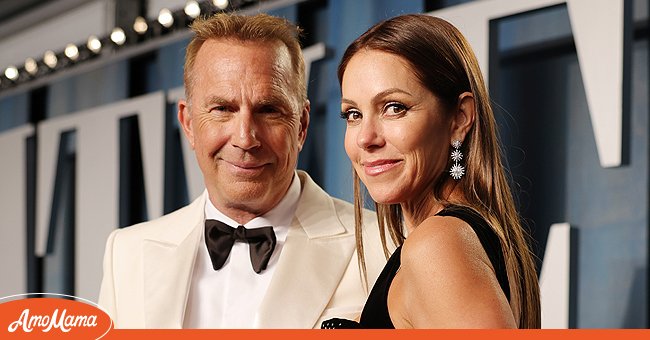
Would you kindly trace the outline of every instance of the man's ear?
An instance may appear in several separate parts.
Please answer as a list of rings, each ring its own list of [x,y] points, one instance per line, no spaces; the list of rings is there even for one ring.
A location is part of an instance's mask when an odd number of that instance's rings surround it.
[[[458,103],[451,126],[451,133],[452,141],[455,140],[463,141],[474,123],[476,114],[476,108],[474,96],[471,92],[463,92],[458,99]]]
[[[192,124],[192,116],[189,104],[186,100],[182,99],[178,103],[178,119],[181,126],[183,130],[184,134],[188,141],[192,149],[194,149],[194,136]]]
[[[307,99],[300,114],[300,122],[298,140],[299,146],[299,150],[301,150],[305,142],[307,136],[307,132],[310,120],[310,101]]]

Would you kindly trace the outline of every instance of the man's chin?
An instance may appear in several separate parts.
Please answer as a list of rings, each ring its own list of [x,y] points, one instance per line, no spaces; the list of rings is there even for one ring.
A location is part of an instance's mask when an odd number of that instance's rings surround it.
[[[269,196],[269,187],[273,186],[268,182],[233,182],[231,188],[222,188],[223,196],[228,196],[232,202],[240,202],[243,204],[249,204],[253,202],[265,201],[265,197]]]

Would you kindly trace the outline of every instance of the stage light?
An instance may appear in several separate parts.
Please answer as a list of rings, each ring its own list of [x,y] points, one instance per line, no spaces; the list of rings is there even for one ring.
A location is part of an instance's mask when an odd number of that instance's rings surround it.
[[[4,73],[7,78],[13,81],[17,79],[19,74],[18,71],[18,69],[14,66],[10,66],[6,68]]]
[[[38,65],[36,61],[32,58],[27,58],[25,61],[24,66],[25,70],[31,75],[33,76],[37,74],[38,70]]]
[[[118,27],[113,29],[110,36],[111,41],[118,45],[122,45],[124,44],[126,40],[126,36],[124,30]]]
[[[148,25],[146,21],[146,19],[141,16],[137,16],[135,20],[133,26],[133,30],[139,34],[145,34],[148,29]]]
[[[79,51],[76,45],[72,44],[68,44],[65,48],[64,53],[70,60],[75,61],[78,59],[79,55]]]
[[[215,0],[211,1],[215,4],[213,5],[222,10],[226,9],[228,7],[229,1],[227,0]]]
[[[133,22],[133,26],[124,28],[116,27],[107,35],[98,36],[94,35],[89,36],[85,46],[80,44],[66,44],[63,49],[59,48],[46,51],[41,58],[37,57],[30,57],[25,59],[23,64],[2,69],[0,64],[0,91],[12,86],[19,85],[24,81],[34,80],[41,76],[72,66],[77,65],[102,53],[105,44],[109,44],[109,49],[122,52],[121,45],[134,45],[149,39],[170,33],[176,29],[186,29],[186,25],[202,15],[209,14],[214,12],[243,7],[247,4],[264,1],[262,0],[239,0],[234,2],[227,0],[184,0],[183,14],[178,10],[172,10],[166,7],[160,10],[157,20],[161,26],[155,23],[156,19],[142,16],[137,16]]]
[[[184,9],[185,14],[189,17],[193,19],[198,17],[201,13],[201,10],[199,5],[197,1],[191,0],[192,1],[187,1],[187,2]]]
[[[35,76],[38,71],[38,64],[34,58],[29,58],[25,59],[25,71],[33,76]]]
[[[49,68],[54,69],[58,63],[58,59],[56,55],[53,51],[49,50],[44,53],[43,63],[44,62]]]
[[[100,52],[102,47],[102,44],[100,40],[96,36],[92,35],[88,38],[87,46],[89,50],[96,54]]]
[[[158,18],[158,22],[163,26],[167,28],[170,28],[174,23],[174,19],[172,14],[170,10],[166,8],[164,8],[160,10]]]

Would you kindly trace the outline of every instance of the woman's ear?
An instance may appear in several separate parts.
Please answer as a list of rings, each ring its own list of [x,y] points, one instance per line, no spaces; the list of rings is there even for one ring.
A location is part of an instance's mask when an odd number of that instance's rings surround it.
[[[474,124],[476,113],[475,99],[471,92],[466,92],[459,94],[458,103],[451,127],[451,134],[452,140],[464,141],[467,134]]]

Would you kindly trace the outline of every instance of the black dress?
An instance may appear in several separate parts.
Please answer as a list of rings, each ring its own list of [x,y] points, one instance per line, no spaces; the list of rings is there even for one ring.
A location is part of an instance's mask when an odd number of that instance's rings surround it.
[[[389,288],[400,266],[401,245],[392,254],[372,289],[361,315],[360,322],[337,318],[324,321],[321,326],[322,329],[339,328],[391,329],[395,328],[389,316],[387,301]],[[510,300],[510,291],[502,249],[498,238],[489,225],[480,215],[471,209],[459,206],[450,206],[439,212],[436,216],[450,216],[459,218],[471,226],[477,235],[495,271],[500,286],[508,300]]]

